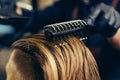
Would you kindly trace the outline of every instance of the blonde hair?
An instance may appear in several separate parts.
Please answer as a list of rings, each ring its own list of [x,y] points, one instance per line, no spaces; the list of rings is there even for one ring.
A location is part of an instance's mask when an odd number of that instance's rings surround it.
[[[73,37],[70,37],[66,39],[56,41],[56,43],[52,42],[47,40],[43,34],[38,34],[28,38],[22,39],[18,41],[13,44],[14,49],[16,49],[17,50],[14,55],[14,59],[13,59],[17,67],[18,72],[22,75],[23,78],[19,79],[22,80],[43,80],[100,80],[100,78],[97,65],[95,60],[88,48],[86,47],[84,43],[77,38]],[[29,73],[30,79],[27,78],[27,73]],[[32,74],[30,76],[30,73],[34,73]],[[27,69],[30,68],[31,66],[31,69]],[[16,53],[20,53],[20,54],[19,54]],[[29,66],[24,66],[27,65]],[[21,58],[20,55],[21,54]],[[22,55],[23,54],[25,55]]]

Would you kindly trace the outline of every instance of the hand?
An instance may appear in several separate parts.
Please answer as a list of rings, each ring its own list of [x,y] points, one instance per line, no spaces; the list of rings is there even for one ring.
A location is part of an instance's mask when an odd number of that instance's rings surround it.
[[[90,16],[90,19],[92,19],[92,24],[94,24],[96,31],[102,34],[107,37],[112,37],[117,31],[120,26],[120,15],[113,7],[103,4],[105,3],[100,3],[102,4],[99,4]]]
[[[108,20],[109,25],[114,26],[112,27],[116,28],[120,27],[120,15],[113,7],[106,5],[102,3],[100,5],[100,9],[105,12],[105,15],[104,16],[106,20]]]

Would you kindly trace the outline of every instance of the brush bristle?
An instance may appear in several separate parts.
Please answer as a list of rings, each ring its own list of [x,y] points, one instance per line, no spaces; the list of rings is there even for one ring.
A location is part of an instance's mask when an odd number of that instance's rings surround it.
[[[48,25],[47,24],[44,28],[45,35],[48,40],[52,40],[59,39],[68,38],[66,37],[72,36],[79,37],[81,41],[82,39],[84,41],[88,38],[87,29],[87,23],[83,20],[74,20],[72,21],[64,22]]]

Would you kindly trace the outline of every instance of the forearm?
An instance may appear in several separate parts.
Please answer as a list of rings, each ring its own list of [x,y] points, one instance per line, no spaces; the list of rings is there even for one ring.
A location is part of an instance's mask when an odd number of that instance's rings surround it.
[[[93,14],[89,17],[93,19],[93,24],[98,27],[95,27],[96,31],[97,32],[106,37],[111,44],[112,46],[113,44],[113,47],[119,50],[120,50],[120,27],[119,29],[120,25],[120,15],[118,11],[117,11],[112,7],[103,3],[99,4],[93,12]]]
[[[112,44],[110,45],[113,45],[113,47],[119,50],[120,50],[120,28],[119,28],[115,35],[113,37],[109,38],[108,37],[108,41]]]

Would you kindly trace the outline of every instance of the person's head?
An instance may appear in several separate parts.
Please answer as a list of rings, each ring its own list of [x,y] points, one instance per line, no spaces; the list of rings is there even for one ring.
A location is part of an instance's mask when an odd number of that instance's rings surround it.
[[[97,65],[95,60],[88,48],[86,47],[84,43],[77,38],[73,37],[70,37],[66,39],[60,40],[56,40],[56,42],[55,43],[50,41],[46,39],[44,35],[40,34],[39,35],[35,35],[28,38],[22,39],[18,41],[13,44],[13,51],[6,67],[7,76],[7,80],[100,80],[100,78]]]

